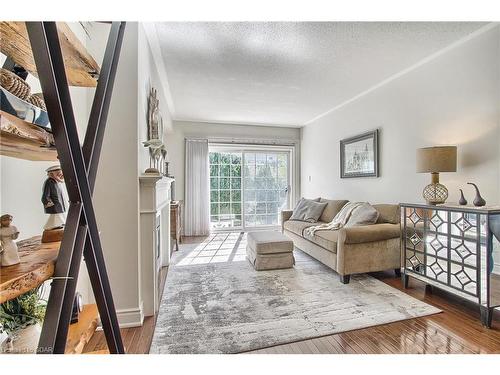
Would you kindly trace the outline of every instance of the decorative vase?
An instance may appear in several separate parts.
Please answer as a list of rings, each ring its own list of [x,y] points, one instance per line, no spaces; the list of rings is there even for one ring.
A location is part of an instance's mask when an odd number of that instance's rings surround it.
[[[463,190],[461,189],[459,189],[461,195],[458,203],[460,204],[458,205],[467,205],[468,202],[467,201],[464,196]]]
[[[486,201],[481,197],[480,192],[478,186],[474,183],[472,183],[468,182],[467,184],[474,186],[474,187],[476,191],[476,195],[473,202],[474,206],[481,207],[486,205]]]
[[[0,353],[19,354],[35,354],[37,350],[38,342],[40,337],[41,331],[41,327],[39,323],[31,325],[12,334],[1,344],[0,349]]]

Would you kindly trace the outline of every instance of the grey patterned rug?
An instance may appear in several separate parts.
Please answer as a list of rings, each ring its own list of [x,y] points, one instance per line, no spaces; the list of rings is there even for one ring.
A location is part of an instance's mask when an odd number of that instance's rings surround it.
[[[233,237],[230,241],[221,237],[213,237],[201,245],[184,245],[174,257],[174,264],[169,270],[150,353],[235,353],[347,331],[438,313],[440,310],[405,294],[368,275],[354,275],[348,285],[341,284],[336,273],[299,250],[295,250],[296,264],[293,269],[256,272],[244,258],[245,237]]]

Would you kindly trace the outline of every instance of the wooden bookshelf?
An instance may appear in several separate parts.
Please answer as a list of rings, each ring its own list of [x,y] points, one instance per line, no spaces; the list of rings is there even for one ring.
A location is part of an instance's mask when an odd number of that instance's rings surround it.
[[[60,242],[46,243],[40,243],[41,237],[37,236],[24,240],[18,242],[19,253],[21,262],[16,265],[0,268],[0,303],[3,303],[29,291],[37,287],[53,276],[55,264],[60,246]]]
[[[54,146],[54,139],[52,134],[40,127],[20,119],[17,117],[0,110],[0,155],[3,155],[27,160],[38,161],[57,161],[57,151]]]
[[[0,268],[0,303],[3,303],[16,297],[40,285],[45,281],[52,277],[60,243],[58,242],[42,244],[40,241],[41,237],[37,236],[32,238],[18,242],[19,252],[21,260],[21,264]],[[79,314],[79,322],[69,325],[65,354],[80,354],[95,332],[100,322],[97,306],[96,304],[89,304],[84,306],[83,311]]]
[[[34,32],[31,35],[38,65],[47,69],[47,75],[41,83],[43,93],[46,99],[67,94],[67,85],[60,85],[55,79],[57,72],[65,70],[68,86],[96,87],[100,72],[100,67],[71,30],[67,24],[50,22],[0,22],[0,52],[9,57],[11,61],[23,67],[38,78],[37,70],[27,27]],[[21,260],[21,264],[0,268],[0,303],[10,300],[37,287],[53,276],[59,250],[60,243],[41,244],[39,236],[19,242]],[[53,136],[50,132],[5,113],[0,112],[0,155],[15,157],[20,159],[54,161],[58,160],[53,140],[45,138]],[[105,100],[111,93],[124,32],[125,22],[112,22],[103,64],[109,68],[106,75],[102,77],[104,95],[96,96],[94,104],[102,106],[103,113],[107,113],[109,102]],[[95,314],[88,312],[89,325],[82,323],[70,329],[71,336],[66,339],[71,341],[64,352],[78,353],[92,335],[99,321]],[[50,348],[50,352],[58,353],[62,352],[62,345],[52,346],[53,342],[62,338],[57,336],[62,323],[57,313],[46,314],[39,345],[46,348]],[[112,337],[109,342],[113,352],[124,353],[115,310],[104,303],[101,307],[111,319],[111,327],[104,326],[108,337]],[[99,277],[98,284],[97,299],[111,300],[112,293],[107,283],[108,275],[100,264],[91,259],[93,267],[89,268],[89,276]],[[72,144],[80,141],[77,134],[70,121],[68,137],[61,140],[62,144],[58,146],[61,159],[70,160],[71,156],[65,152]],[[61,160],[61,164],[68,165],[68,170],[85,179],[92,186],[94,181],[88,177],[85,165],[78,163],[70,165]],[[49,311],[71,308],[72,298],[64,298],[61,302],[50,296],[48,306]],[[87,196],[76,189],[74,184],[66,182],[72,201],[81,201]],[[70,100],[63,100],[61,111],[54,109],[56,115],[68,114],[74,120]],[[82,254],[77,252],[78,242],[74,242],[60,251],[66,255],[77,256],[81,259]],[[79,241],[79,234],[76,227],[65,228],[65,236]],[[102,147],[102,137],[97,137],[89,152],[99,153]],[[60,264],[62,274],[70,274],[76,281],[79,275],[73,275],[70,264]],[[95,222],[85,220],[91,232],[99,233]],[[65,123],[57,121],[52,124],[53,129],[64,131]],[[99,243],[91,248],[98,255],[102,254],[102,249]],[[96,121],[97,127],[94,131],[105,130],[102,121]],[[63,289],[64,285],[55,283],[52,287]],[[91,114],[91,121],[98,120]]]
[[[54,146],[54,138],[52,134],[38,126],[34,125],[8,113],[0,110],[0,155],[3,155],[21,159],[37,161],[57,161],[57,151]]]
[[[96,304],[88,304],[83,307],[83,311],[80,313],[78,322],[70,325],[69,327],[66,345],[65,354],[81,354],[85,346],[89,341],[95,332],[100,322],[97,306]]]
[[[73,86],[94,87],[97,85],[97,80],[100,70],[99,66],[96,62],[66,23],[58,22],[57,27],[64,60],[65,68],[69,84]],[[17,64],[22,66],[33,75],[37,76],[36,68],[26,27],[24,22],[0,22],[0,51],[11,58]]]

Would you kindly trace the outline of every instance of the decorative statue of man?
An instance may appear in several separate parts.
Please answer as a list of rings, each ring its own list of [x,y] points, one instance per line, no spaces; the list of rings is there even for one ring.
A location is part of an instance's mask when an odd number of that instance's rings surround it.
[[[45,231],[63,228],[64,226],[66,218],[65,213],[65,205],[62,190],[59,184],[64,182],[64,177],[60,165],[55,165],[46,170],[48,178],[45,181],[41,200],[44,206],[45,213],[50,215],[44,227]]]
[[[17,244],[13,241],[18,238],[19,232],[15,226],[11,225],[13,217],[9,214],[5,214],[0,217],[0,252],[1,266],[9,266],[20,263],[20,259],[18,253],[18,249]]]

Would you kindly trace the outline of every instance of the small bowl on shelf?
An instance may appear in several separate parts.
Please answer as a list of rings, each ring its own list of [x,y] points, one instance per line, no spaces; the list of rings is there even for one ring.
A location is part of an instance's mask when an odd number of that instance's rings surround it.
[[[17,97],[2,87],[0,87],[0,109],[5,112],[17,117],[25,121],[41,127],[49,131],[51,130],[48,113],[40,108]]]

